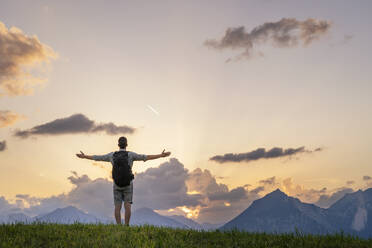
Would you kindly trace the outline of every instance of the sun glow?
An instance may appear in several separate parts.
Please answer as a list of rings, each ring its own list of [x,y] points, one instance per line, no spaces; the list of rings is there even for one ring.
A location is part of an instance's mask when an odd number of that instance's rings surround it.
[[[228,207],[232,205],[228,202],[224,202],[224,205]]]
[[[200,194],[200,192],[196,191],[188,191],[187,194],[189,195],[193,195]]]
[[[199,214],[199,209],[190,209],[185,206],[179,208],[184,212],[185,213],[186,213],[187,218],[197,218]]]

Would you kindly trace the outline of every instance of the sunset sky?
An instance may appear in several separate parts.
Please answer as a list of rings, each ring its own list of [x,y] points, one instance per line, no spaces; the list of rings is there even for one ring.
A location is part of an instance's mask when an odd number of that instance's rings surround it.
[[[309,1],[287,0],[142,1],[54,0],[2,0],[0,4],[0,209],[19,209],[32,214],[60,205],[75,205],[88,212],[112,216],[111,164],[77,159],[75,154],[81,150],[88,154],[105,154],[117,149],[117,140],[122,134],[128,138],[128,150],[143,154],[158,154],[164,149],[172,152],[170,158],[135,163],[133,169],[137,174],[134,184],[134,207],[147,206],[164,214],[180,213],[199,221],[216,223],[229,220],[246,208],[254,200],[277,188],[304,201],[326,207],[343,194],[372,186],[372,131],[372,83],[371,56],[372,32],[370,32],[372,2],[368,0]],[[106,204],[92,208],[97,200]]]

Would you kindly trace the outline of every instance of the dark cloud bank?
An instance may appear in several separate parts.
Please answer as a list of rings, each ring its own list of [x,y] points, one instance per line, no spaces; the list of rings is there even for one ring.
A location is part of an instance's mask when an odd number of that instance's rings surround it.
[[[300,21],[294,18],[284,18],[276,22],[267,22],[254,28],[249,32],[246,31],[244,26],[227,29],[224,36],[220,40],[212,39],[206,40],[204,44],[206,46],[218,50],[230,49],[237,50],[243,50],[243,52],[238,55],[236,59],[246,58],[250,58],[252,57],[257,46],[261,44],[270,43],[275,47],[295,47],[302,41],[303,46],[307,46],[328,32],[331,26],[331,22],[327,21],[310,18],[304,21]]]
[[[210,158],[210,160],[215,161],[219,163],[234,162],[248,162],[257,160],[262,159],[266,159],[282,157],[294,155],[301,153],[308,153],[317,152],[322,150],[322,148],[318,148],[313,151],[307,150],[302,146],[303,147],[295,148],[289,148],[284,150],[284,149],[279,147],[275,147],[267,151],[266,150],[265,148],[259,148],[250,152],[244,153],[240,153],[236,154],[232,153],[228,153],[223,155],[217,155]]]
[[[179,207],[186,207],[190,209],[198,209],[199,213],[197,221],[219,223],[224,222],[238,215],[255,200],[260,198],[266,193],[279,188],[293,196],[298,197],[307,202],[316,202],[319,206],[328,207],[347,193],[352,192],[351,188],[342,188],[328,192],[324,189],[319,190],[302,188],[302,186],[293,184],[290,178],[280,181],[275,176],[258,181],[262,185],[250,189],[250,185],[239,186],[230,190],[227,185],[216,181],[216,177],[209,171],[198,168],[192,171],[187,170],[181,162],[174,158],[154,168],[150,168],[143,172],[135,174],[134,187],[133,209],[144,207],[165,211]],[[31,216],[55,210],[55,209],[72,205],[97,216],[111,218],[113,217],[112,180],[103,178],[92,179],[86,175],[80,175],[75,172],[67,178],[73,186],[72,190],[66,193],[43,198],[22,194],[17,195],[17,203],[9,203],[5,198],[0,196],[0,214],[12,212],[22,211]]]
[[[129,134],[134,133],[135,129],[131,127],[123,125],[124,126],[118,126],[113,123],[99,123],[99,124],[92,120],[88,119],[85,115],[81,114],[74,114],[74,115],[64,118],[57,119],[53,121],[33,127],[33,128],[25,130],[17,130],[13,135],[20,138],[27,138],[31,136],[48,135],[76,134],[81,133],[91,133],[104,132],[109,135],[125,134]]]
[[[216,182],[216,178],[207,170],[196,169],[192,171],[187,170],[177,159],[172,158],[168,161],[161,164],[157,167],[148,169],[144,172],[135,174],[134,187],[134,209],[139,208],[146,207],[158,210],[167,210],[185,206],[191,209],[200,208],[199,220],[204,221],[224,221],[234,216],[247,206],[254,200],[259,198],[258,192],[253,192],[244,187],[238,187],[230,190],[225,184],[220,184]],[[74,186],[72,190],[67,193],[44,198],[21,194],[17,195],[18,200],[17,204],[10,204],[2,197],[0,197],[0,214],[11,211],[19,211],[20,209],[29,215],[35,215],[54,210],[54,209],[72,205],[97,216],[113,218],[113,209],[112,182],[110,179],[98,178],[93,180],[86,175],[79,175],[72,171],[72,175],[68,177],[69,182]],[[228,202],[232,205],[226,206],[224,202]],[[197,192],[191,194],[190,191]]]

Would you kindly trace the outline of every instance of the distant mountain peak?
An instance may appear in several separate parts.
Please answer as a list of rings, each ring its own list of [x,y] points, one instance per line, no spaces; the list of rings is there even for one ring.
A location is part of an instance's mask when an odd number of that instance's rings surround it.
[[[273,193],[280,194],[278,193],[282,194],[286,194],[278,188],[276,190],[271,193]]]
[[[169,217],[161,215],[157,213],[153,210],[145,207],[146,208],[141,208],[137,209],[133,212],[131,220],[133,225],[141,225],[148,224],[158,226],[163,226],[179,228],[187,228],[187,226]]]
[[[51,212],[71,213],[84,213],[85,215],[85,212],[73,206],[69,206],[62,208],[58,208]]]
[[[288,196],[278,188],[274,191],[273,191],[265,196],[264,198],[287,198]]]
[[[100,221],[98,218],[93,215],[85,213],[85,212],[73,206],[69,206],[62,208],[58,208],[53,211],[46,214],[35,217],[35,220],[42,222],[52,223],[56,223],[71,224],[76,222],[87,223],[96,223]]]
[[[74,206],[70,206],[72,205],[68,206],[64,208],[61,209],[65,209],[68,210],[66,209],[71,210],[80,210]]]

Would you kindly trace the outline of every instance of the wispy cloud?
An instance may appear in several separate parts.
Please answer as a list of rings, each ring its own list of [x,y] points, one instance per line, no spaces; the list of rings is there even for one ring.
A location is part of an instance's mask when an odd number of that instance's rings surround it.
[[[320,196],[324,195],[328,192],[326,187],[320,188],[322,189],[307,188],[304,186],[293,182],[292,178],[289,178],[281,179],[274,176],[269,178],[260,180],[259,183],[263,185],[265,189],[265,192],[270,192],[273,190],[278,188],[290,196],[296,197],[300,199],[301,201],[306,202],[310,202],[312,203],[318,201]]]
[[[355,184],[355,181],[351,180],[350,180],[346,182],[346,185],[351,185]]]
[[[266,184],[271,185],[273,186],[274,184],[275,186],[276,178],[274,175],[273,177],[265,179],[260,180],[259,183],[263,184],[264,185],[268,185]]]
[[[18,114],[11,111],[1,111],[0,109],[0,128],[2,128],[13,125],[15,123],[20,120],[26,118],[22,115]]]
[[[159,115],[159,112],[152,107],[153,106],[148,105],[147,106],[151,111],[157,115]]]
[[[15,27],[8,29],[4,23],[0,22],[0,87],[3,91],[0,95],[16,96],[21,95],[26,95],[32,93],[34,85],[45,82],[45,79],[32,73],[40,68],[46,63],[49,63],[51,59],[57,58],[57,54],[48,46],[40,42],[36,36],[27,36],[19,29]]]
[[[268,159],[288,156],[295,155],[301,153],[311,153],[315,152],[322,151],[322,148],[318,148],[313,151],[307,150],[306,151],[304,146],[297,148],[289,148],[284,150],[284,149],[279,147],[275,147],[267,151],[266,150],[265,148],[259,148],[250,152],[244,153],[239,153],[235,154],[233,153],[229,153],[222,155],[217,155],[210,158],[210,160],[215,161],[219,163],[234,162],[248,162],[257,160],[262,159]]]
[[[303,46],[307,46],[328,32],[331,26],[331,22],[327,21],[310,18],[304,21],[300,21],[294,18],[283,18],[279,21],[275,22],[267,22],[254,28],[249,32],[246,31],[244,26],[227,29],[224,36],[220,40],[212,39],[206,40],[204,44],[207,47],[219,50],[230,49],[235,50],[244,50],[236,58],[237,60],[244,58],[248,59],[252,57],[257,46],[261,44],[270,43],[275,47],[283,48],[284,47],[294,47],[298,46],[299,42],[302,42]]]
[[[365,175],[364,177],[363,175],[363,180],[366,181],[368,181],[372,179],[372,177],[371,177],[367,175]]]
[[[343,37],[343,39],[339,41],[329,44],[330,47],[334,47],[340,45],[345,45],[349,43],[354,37],[354,35],[346,34]]]
[[[118,126],[113,123],[101,123],[97,124],[95,121],[88,119],[85,115],[81,114],[75,114],[68,117],[64,118],[57,119],[47,123],[36,126],[30,129],[24,130],[17,130],[13,135],[20,138],[27,138],[31,136],[50,135],[74,134],[85,133],[91,133],[104,132],[109,135],[125,134],[130,133],[134,133],[135,129],[131,127],[123,125],[124,126]]]
[[[5,150],[7,146],[6,145],[6,141],[4,140],[5,141],[0,141],[0,152]]]

